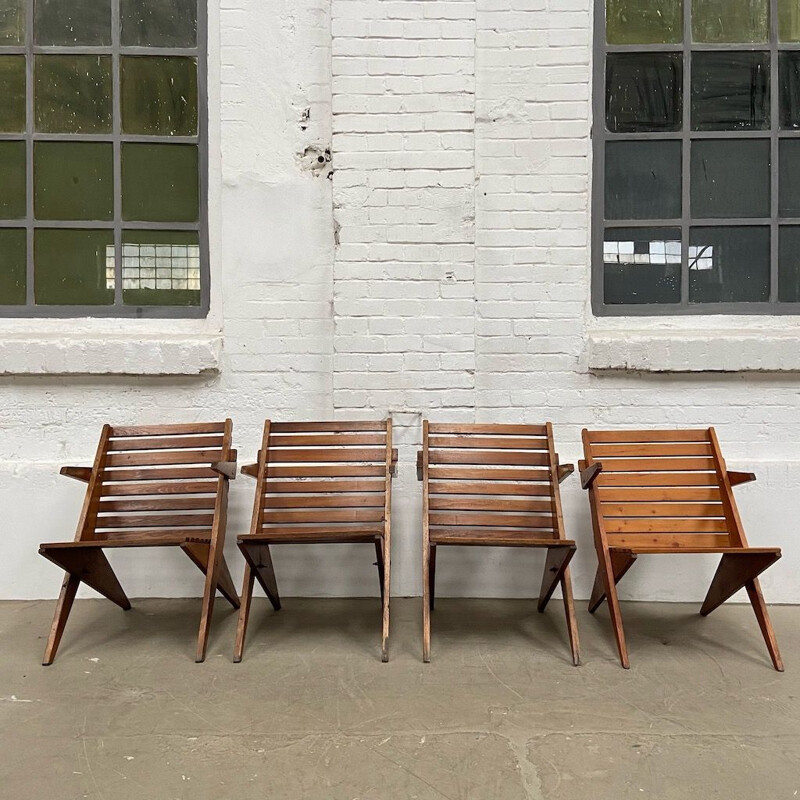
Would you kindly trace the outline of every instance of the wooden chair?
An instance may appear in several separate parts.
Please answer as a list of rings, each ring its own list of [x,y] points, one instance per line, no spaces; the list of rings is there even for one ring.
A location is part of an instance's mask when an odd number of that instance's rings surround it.
[[[222,422],[131,427],[103,427],[93,467],[62,467],[61,474],[88,483],[74,542],[41,544],[39,553],[66,571],[43,661],[46,666],[54,660],[79,584],[83,582],[127,611],[131,607],[103,551],[107,548],[179,546],[206,577],[195,661],[202,662],[205,655],[215,594],[217,588],[236,609],[240,603],[223,555],[229,482],[236,474],[236,451],[231,448],[232,422]]]
[[[418,478],[423,482],[423,661],[430,662],[431,612],[434,606],[436,553],[439,546],[452,545],[529,547],[548,549],[537,609],[543,612],[557,585],[561,585],[573,663],[580,664],[579,643],[568,564],[576,550],[576,544],[564,536],[559,484],[574,471],[573,465],[560,465],[554,448],[552,425],[488,424],[436,424],[423,420],[422,449],[418,456]]]
[[[398,454],[392,447],[392,422],[388,419],[380,422],[266,422],[257,464],[244,466],[241,472],[256,478],[257,482],[250,533],[237,538],[246,562],[234,656],[234,662],[241,662],[255,579],[259,581],[276,612],[281,606],[269,545],[312,543],[369,543],[375,546],[382,603],[382,661],[388,661],[390,578],[391,483]]]
[[[598,567],[589,609],[593,613],[607,597],[622,667],[630,667],[616,589],[616,585],[640,554],[719,553],[722,557],[700,612],[705,617],[741,588],[746,589],[776,670],[783,671],[783,665],[757,576],[781,557],[780,548],[749,548],[731,487],[756,479],[754,474],[728,471],[713,428],[698,430],[582,431],[585,460],[580,462],[582,486],[589,492]]]

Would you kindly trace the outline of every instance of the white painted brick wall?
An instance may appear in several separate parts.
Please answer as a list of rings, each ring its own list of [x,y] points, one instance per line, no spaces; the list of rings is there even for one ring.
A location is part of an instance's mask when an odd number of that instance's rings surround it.
[[[795,573],[800,564],[793,521],[799,516],[800,379],[791,373],[669,374],[588,371],[587,342],[595,335],[595,366],[619,366],[629,332],[643,367],[648,337],[686,334],[700,364],[785,368],[798,329],[795,320],[726,319],[603,321],[605,333],[589,315],[590,58],[591,0],[226,0],[212,11],[212,112],[220,148],[212,154],[214,265],[224,277],[213,288],[222,305],[224,347],[220,374],[178,378],[0,376],[0,422],[5,460],[0,479],[8,545],[0,567],[0,588],[9,597],[54,596],[60,580],[56,570],[35,554],[38,541],[71,537],[82,487],[55,477],[60,463],[87,463],[102,422],[192,420],[231,415],[243,463],[255,456],[263,418],[393,417],[402,460],[394,494],[394,592],[403,595],[419,593],[420,494],[413,463],[422,419],[554,421],[562,461],[579,459],[581,426],[716,425],[731,467],[757,470],[760,482],[737,491],[753,543],[783,545],[786,557],[763,580],[771,601],[800,602]],[[275,555],[282,594],[377,594],[377,580],[368,548],[284,548]],[[439,594],[530,595],[538,589],[541,555],[467,548],[440,555]],[[622,586],[624,596],[670,600],[702,598],[713,565],[706,559],[642,562]],[[198,573],[178,555],[114,554],[130,594],[198,594]],[[562,487],[567,529],[580,545],[574,572],[578,597],[587,597],[595,567],[586,500],[574,478]],[[229,555],[237,576],[242,566],[232,541],[247,525],[253,483],[242,477],[233,484]],[[333,150],[333,180],[312,175],[301,156],[308,147]],[[781,353],[770,360],[750,341],[776,329]],[[677,339],[663,348],[662,364],[676,357]],[[92,324],[78,322],[70,330],[90,331]]]

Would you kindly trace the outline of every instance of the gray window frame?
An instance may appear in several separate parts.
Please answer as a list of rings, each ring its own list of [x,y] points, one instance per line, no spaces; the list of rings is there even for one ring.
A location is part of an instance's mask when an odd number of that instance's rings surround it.
[[[208,230],[208,108],[207,85],[207,0],[197,0],[197,42],[194,48],[122,46],[120,39],[120,0],[111,0],[111,46],[43,46],[34,44],[33,25],[35,0],[26,0],[26,39],[24,45],[1,47],[0,54],[26,56],[26,130],[24,134],[0,133],[0,141],[26,141],[27,199],[27,215],[24,219],[0,220],[1,228],[27,229],[27,293],[25,305],[0,305],[0,317],[19,318],[63,318],[86,317],[111,318],[206,318],[210,304],[209,237]],[[34,216],[33,149],[34,141],[111,142],[114,150],[114,221],[37,221]],[[39,133],[34,131],[34,57],[39,54],[104,55],[112,57],[113,109],[113,131],[107,134]],[[122,55],[184,56],[197,58],[198,114],[198,131],[196,136],[155,136],[123,134],[121,128],[120,66]],[[115,250],[115,296],[113,305],[36,305],[34,295],[34,232],[37,228],[102,229],[113,231]],[[121,205],[121,145],[128,142],[155,144],[194,144],[198,146],[199,214],[196,223],[123,221]],[[122,230],[185,231],[197,232],[200,252],[200,304],[196,306],[140,306],[123,304],[122,258]]]
[[[613,45],[606,43],[606,0],[595,0],[594,12],[593,117],[592,131],[593,149],[592,224],[591,246],[592,276],[591,281],[592,311],[597,316],[730,315],[800,315],[800,303],[778,302],[779,232],[781,227],[800,225],[800,218],[779,217],[779,171],[778,150],[781,139],[800,139],[800,130],[781,130],[779,122],[779,52],[800,50],[800,43],[779,43],[778,38],[778,0],[770,0],[770,38],[766,43],[692,43],[692,0],[683,0],[683,42],[672,44]],[[768,218],[696,219],[691,216],[690,197],[690,174],[691,142],[702,139],[766,139],[771,141],[770,179],[771,214]],[[744,52],[770,52],[770,127],[763,131],[691,131],[691,52]],[[770,228],[770,299],[766,302],[689,303],[689,237],[691,227],[749,226],[758,225]],[[607,53],[683,53],[682,122],[681,130],[673,132],[613,133],[606,129],[605,95],[605,67]],[[677,219],[605,220],[605,146],[607,141],[677,140],[682,142],[682,217]],[[604,304],[604,236],[606,228],[638,228],[670,227],[682,230],[681,299],[680,304]]]

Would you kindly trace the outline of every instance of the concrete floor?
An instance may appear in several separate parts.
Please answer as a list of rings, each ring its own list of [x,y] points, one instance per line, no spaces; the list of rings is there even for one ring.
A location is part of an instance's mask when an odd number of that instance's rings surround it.
[[[510,800],[525,798],[616,800],[640,797],[684,800],[800,797],[800,607],[773,607],[772,615],[788,672],[774,673],[749,606],[727,606],[705,620],[689,605],[627,604],[624,609],[633,667],[627,672],[619,668],[605,609],[590,618],[582,601],[579,621],[585,665],[577,669],[570,664],[560,602],[540,616],[529,601],[439,600],[434,617],[433,662],[420,662],[420,600],[394,600],[390,662],[380,660],[378,600],[287,600],[277,615],[260,598],[255,604],[244,662],[230,663],[236,613],[219,600],[206,664],[192,662],[199,600],[142,600],[127,614],[103,600],[77,601],[55,665],[44,669],[39,663],[54,604],[50,602],[0,602],[0,796],[17,800],[173,800],[251,800],[371,800],[387,798]]]

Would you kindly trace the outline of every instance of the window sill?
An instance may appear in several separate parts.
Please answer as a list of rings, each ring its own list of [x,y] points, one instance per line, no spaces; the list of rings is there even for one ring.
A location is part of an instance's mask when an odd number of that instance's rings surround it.
[[[697,328],[693,330],[595,330],[589,332],[585,354],[587,371],[599,373],[627,371],[674,373],[711,372],[725,373],[746,372],[800,372],[800,328],[767,329]]]
[[[201,333],[171,334],[165,332],[144,334],[140,333],[103,332],[54,331],[35,333],[0,333],[0,375],[196,375],[219,372],[222,345],[222,334]]]

